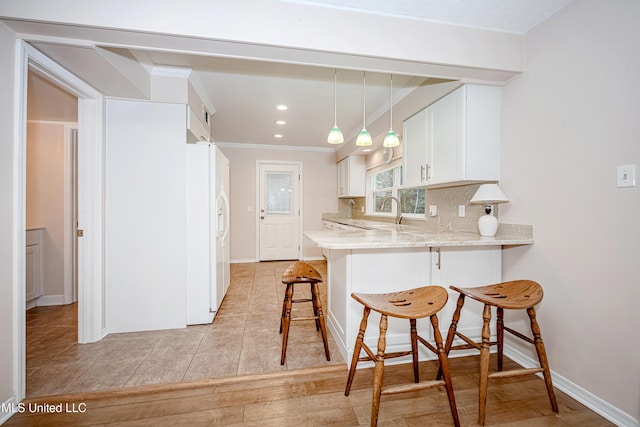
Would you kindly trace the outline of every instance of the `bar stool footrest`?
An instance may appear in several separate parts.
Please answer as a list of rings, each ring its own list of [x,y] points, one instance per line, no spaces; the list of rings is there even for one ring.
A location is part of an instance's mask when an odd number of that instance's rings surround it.
[[[494,372],[489,374],[488,377],[489,379],[502,378],[525,375],[534,374],[544,372],[544,368],[525,368],[521,369],[516,369],[505,371]]]
[[[420,390],[445,385],[445,380],[432,380],[418,383],[398,385],[399,386],[392,386],[382,390],[381,394],[383,395],[403,393],[406,392]]]

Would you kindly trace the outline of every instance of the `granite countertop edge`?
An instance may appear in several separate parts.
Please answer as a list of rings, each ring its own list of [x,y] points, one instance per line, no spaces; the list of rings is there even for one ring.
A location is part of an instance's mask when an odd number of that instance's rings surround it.
[[[418,227],[406,225],[397,225],[393,223],[356,219],[341,218],[331,214],[322,216],[325,220],[360,228],[356,230],[320,230],[304,232],[304,235],[322,248],[327,249],[391,249],[395,248],[436,247],[492,246],[527,245],[533,244],[533,236],[524,235],[520,236],[504,236],[499,234],[494,237],[484,237],[476,233],[460,231],[429,231]]]

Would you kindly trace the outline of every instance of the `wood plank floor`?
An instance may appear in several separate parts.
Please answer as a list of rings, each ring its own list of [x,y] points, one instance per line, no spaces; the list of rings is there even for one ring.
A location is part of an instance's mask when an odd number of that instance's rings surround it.
[[[326,366],[317,368],[152,386],[36,398],[24,401],[26,412],[15,414],[5,426],[113,425],[118,426],[186,425],[193,426],[217,425],[222,426],[356,426],[369,424],[373,369],[362,369],[357,372],[350,396],[344,397],[346,366]],[[490,381],[486,425],[499,426],[608,426],[612,424],[561,392],[556,390],[560,410],[559,415],[551,411],[543,381],[534,375]],[[453,426],[444,387],[432,389],[382,397],[379,426]],[[451,358],[454,387],[461,424],[466,427],[476,425],[477,407],[478,356]],[[383,385],[401,384],[412,381],[412,370],[407,364],[386,367]],[[63,410],[81,409],[85,412],[29,413],[29,409],[43,404],[62,405]],[[422,379],[430,379],[438,367],[435,361],[421,363]],[[517,367],[514,362],[506,360],[505,369]],[[495,357],[491,366],[495,370]]]

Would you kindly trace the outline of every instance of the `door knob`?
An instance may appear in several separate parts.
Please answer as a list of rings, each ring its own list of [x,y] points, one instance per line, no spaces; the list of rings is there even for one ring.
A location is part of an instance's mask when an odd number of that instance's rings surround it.
[[[261,215],[260,219],[264,219],[266,217],[262,216]]]

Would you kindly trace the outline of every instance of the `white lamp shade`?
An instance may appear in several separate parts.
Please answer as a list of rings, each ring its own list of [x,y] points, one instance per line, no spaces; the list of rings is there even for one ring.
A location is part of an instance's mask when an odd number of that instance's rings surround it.
[[[359,134],[356,140],[356,145],[359,146],[371,146],[372,144],[372,138],[368,131],[364,128]]]
[[[392,130],[390,130],[385,137],[383,141],[383,146],[386,147],[396,147],[400,145],[399,137],[398,137],[397,133]]]
[[[493,204],[498,203],[509,202],[509,199],[507,197],[498,186],[497,184],[482,184],[478,189],[470,201],[470,203],[474,203]]]
[[[327,142],[330,144],[340,144],[344,142],[344,139],[342,131],[336,126],[334,126],[330,132],[328,136]]]

